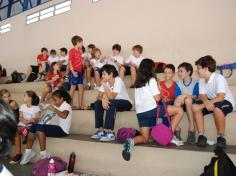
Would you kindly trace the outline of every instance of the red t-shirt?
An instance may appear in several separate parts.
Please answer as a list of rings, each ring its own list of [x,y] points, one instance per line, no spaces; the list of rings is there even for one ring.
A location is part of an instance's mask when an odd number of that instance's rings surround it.
[[[77,49],[73,48],[69,51],[69,62],[71,62],[72,68],[75,70],[73,71],[82,72],[82,63],[83,61],[82,54],[80,50],[75,50]]]
[[[172,85],[170,86],[172,87],[168,87],[165,85],[165,81],[160,81],[160,84],[159,82],[161,89],[161,96],[162,100],[168,100],[166,101],[173,100],[174,100],[174,96],[176,84],[175,80]]]
[[[37,62],[42,61],[46,61],[44,62],[48,61],[48,55],[44,56],[46,55],[40,54],[37,56]],[[41,64],[38,63],[39,67]]]
[[[55,88],[58,84],[59,84],[61,79],[62,79],[62,75],[59,71],[59,74],[58,74],[53,73],[52,75],[50,71],[49,71],[46,76],[46,80],[48,81],[53,79],[56,78],[53,82]],[[50,83],[47,84],[50,86]]]

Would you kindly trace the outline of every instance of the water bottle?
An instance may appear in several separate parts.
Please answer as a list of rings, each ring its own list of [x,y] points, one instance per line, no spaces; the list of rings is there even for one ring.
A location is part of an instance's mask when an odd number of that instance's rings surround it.
[[[76,155],[73,151],[70,155],[68,169],[68,173],[73,173],[74,169],[75,162],[76,156]]]
[[[50,85],[52,92],[54,89],[54,84],[52,80]]]
[[[48,176],[55,176],[56,174],[55,162],[52,158],[49,162],[48,169]]]

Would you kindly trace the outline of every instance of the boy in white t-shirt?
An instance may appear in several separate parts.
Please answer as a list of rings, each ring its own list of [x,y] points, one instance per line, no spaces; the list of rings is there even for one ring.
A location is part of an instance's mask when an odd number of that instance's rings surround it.
[[[204,115],[212,113],[214,118],[217,131],[217,142],[216,146],[222,148],[226,148],[227,146],[226,140],[224,136],[225,134],[225,118],[228,114],[232,112],[235,105],[235,101],[233,95],[230,90],[228,84],[226,80],[221,74],[215,73],[216,67],[216,61],[210,56],[204,56],[196,61],[195,64],[197,67],[197,71],[200,77],[199,84],[199,96],[200,100],[196,101],[192,108],[194,113],[194,117],[197,127],[199,135],[197,145],[200,147],[207,147],[207,137],[205,136],[204,119]]]
[[[132,48],[133,54],[128,57],[126,61],[125,60],[126,65],[130,67],[131,77],[131,79],[132,83],[131,88],[134,88],[133,85],[135,82],[137,73],[137,69],[138,69],[141,62],[144,58],[141,56],[143,52],[143,47],[140,45],[136,45]]]
[[[71,99],[70,95],[65,91],[62,91],[58,90],[52,93],[52,99],[53,105],[50,105],[49,108],[52,111],[57,115],[53,118],[51,124],[35,124],[31,126],[26,149],[24,154],[20,163],[22,165],[24,165],[31,161],[34,157],[36,153],[32,150],[32,148],[34,141],[34,136],[36,135],[39,141],[40,147],[40,159],[50,158],[51,153],[47,152],[46,149],[46,137],[64,137],[68,135],[69,134],[72,120],[72,110],[70,105]],[[53,119],[56,118],[55,120]]]
[[[61,71],[65,72],[66,70],[67,73],[66,74],[67,76],[68,71],[68,59],[69,59],[67,54],[68,52],[69,51],[65,48],[61,48],[60,51],[60,59],[59,57],[60,61],[59,60]]]
[[[124,66],[125,62],[124,57],[120,55],[121,49],[121,45],[117,44],[114,44],[112,47],[112,54],[113,55],[109,56],[108,60],[108,64],[114,65],[119,73],[120,78],[123,80],[124,80],[125,73],[126,69],[125,71],[125,64]]]
[[[99,88],[99,92],[97,97],[97,101],[94,103],[95,119],[95,126],[98,130],[91,138],[106,142],[115,140],[114,127],[115,126],[116,112],[127,111],[131,110],[132,106],[132,102],[127,92],[124,82],[118,75],[116,68],[112,65],[106,64],[108,65],[103,66],[102,71],[102,76],[101,87]],[[105,110],[106,112],[105,122],[104,124],[103,116]],[[106,98],[104,96],[105,94]]]
[[[48,58],[48,64],[51,66],[52,63],[55,62],[59,62],[60,60],[60,59],[57,55],[57,54],[56,50],[52,49],[50,52],[50,56]]]

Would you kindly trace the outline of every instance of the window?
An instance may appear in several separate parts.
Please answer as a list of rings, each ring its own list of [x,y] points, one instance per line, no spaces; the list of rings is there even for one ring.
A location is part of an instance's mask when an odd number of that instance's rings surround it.
[[[9,22],[8,24],[2,25],[0,28],[0,33],[2,34],[10,31],[11,29],[11,25]]]
[[[69,1],[65,1],[54,6],[49,7],[33,14],[27,16],[26,19],[26,23],[29,24],[37,22],[53,16],[58,15],[60,14],[68,11],[71,10],[71,0],[67,0]]]

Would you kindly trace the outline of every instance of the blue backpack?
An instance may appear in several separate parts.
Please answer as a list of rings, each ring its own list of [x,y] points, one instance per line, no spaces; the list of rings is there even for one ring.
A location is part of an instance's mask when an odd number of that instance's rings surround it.
[[[230,78],[232,76],[233,72],[234,69],[235,71],[236,67],[236,62],[233,63],[220,65],[221,66],[217,66],[217,70],[219,70],[222,75],[224,75],[223,71],[226,70],[230,70],[230,71],[229,75],[225,76],[226,78]]]

